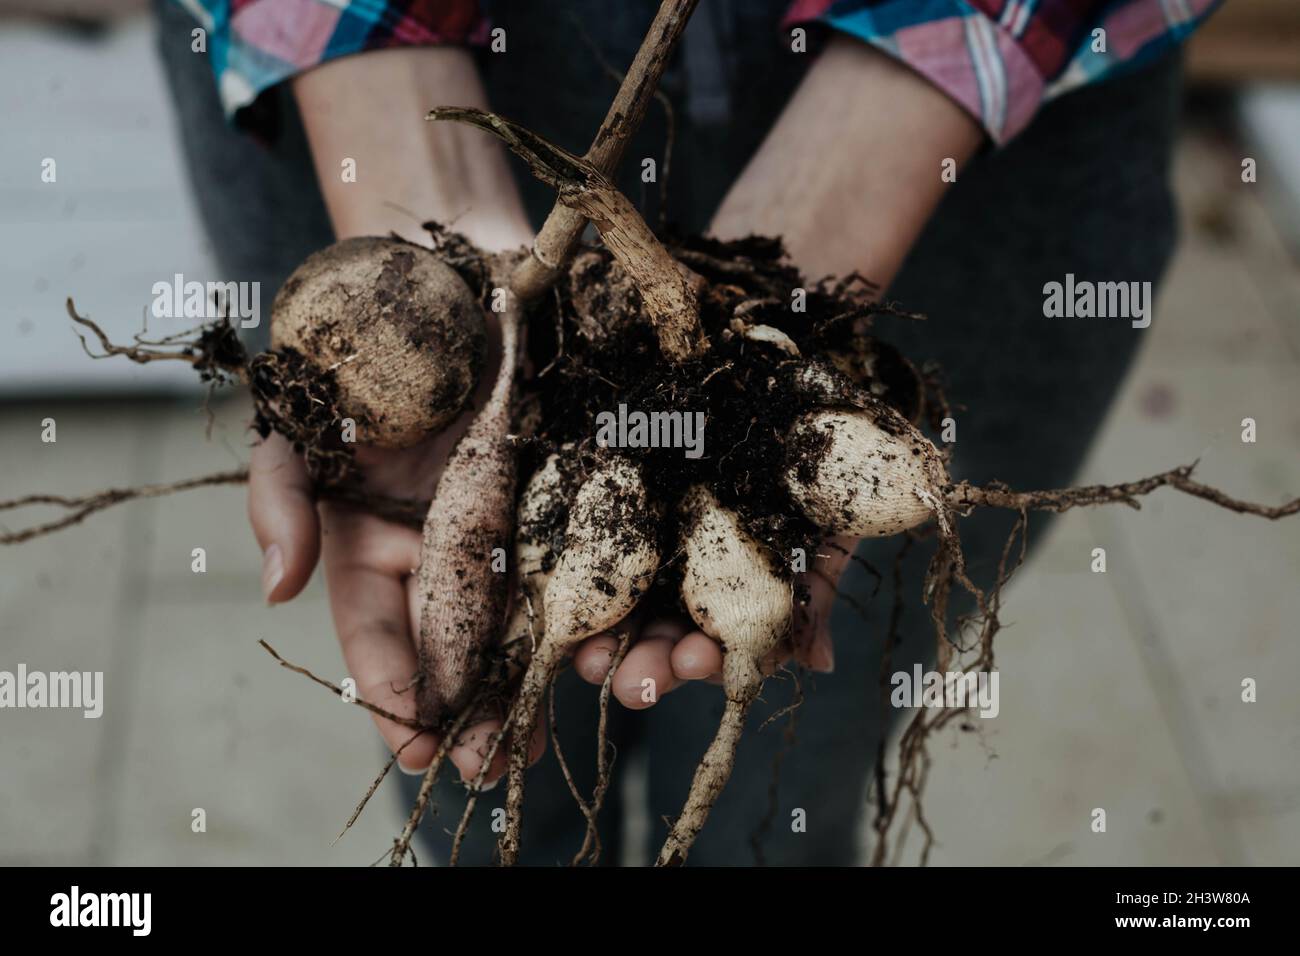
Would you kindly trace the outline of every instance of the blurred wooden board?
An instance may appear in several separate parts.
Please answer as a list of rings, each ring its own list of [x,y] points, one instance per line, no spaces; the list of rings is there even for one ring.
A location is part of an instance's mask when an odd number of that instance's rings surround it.
[[[1254,80],[1300,80],[1300,0],[1229,0],[1188,43],[1188,75],[1192,80],[1231,83]]]

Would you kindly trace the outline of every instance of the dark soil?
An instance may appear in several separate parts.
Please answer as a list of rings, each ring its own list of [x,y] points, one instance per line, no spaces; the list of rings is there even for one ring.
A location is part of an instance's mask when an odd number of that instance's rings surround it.
[[[875,288],[862,280],[810,282],[788,263],[778,240],[756,237],[725,243],[698,237],[682,237],[669,247],[678,260],[710,282],[701,302],[701,320],[712,347],[702,358],[677,365],[662,359],[654,331],[626,274],[602,248],[583,249],[575,259],[568,281],[529,315],[529,358],[532,372],[521,403],[539,423],[522,474],[530,474],[546,453],[571,442],[577,448],[570,456],[580,464],[609,453],[596,446],[597,416],[626,404],[628,411],[705,413],[703,457],[690,459],[681,447],[620,449],[640,462],[651,497],[663,507],[663,515],[643,514],[637,521],[659,538],[666,565],[649,603],[675,606],[679,531],[674,506],[693,483],[707,484],[722,504],[736,511],[748,533],[771,550],[774,568],[786,575],[794,547],[813,555],[821,535],[791,501],[779,479],[787,461],[804,470],[815,469],[824,447],[790,447],[785,438],[797,415],[827,402],[808,395],[794,377],[811,359],[836,353],[832,376],[844,378],[844,392],[872,395],[916,422],[923,415],[925,386],[913,366],[868,331],[874,317],[897,310],[869,302]],[[798,359],[772,344],[743,338],[737,315],[746,323],[781,329],[799,348]],[[804,312],[791,309],[794,290],[805,289]]]
[[[322,372],[291,347],[259,353],[248,363],[248,373],[256,407],[254,428],[263,439],[275,431],[285,436],[304,457],[309,474],[324,486],[344,485],[355,477],[355,458],[351,446],[343,440],[339,422],[342,417],[337,409],[338,387],[332,372]]]
[[[516,409],[523,453],[520,476],[531,475],[550,452],[561,448],[566,487],[572,491],[610,451],[596,446],[597,416],[626,404],[628,412],[704,413],[703,456],[692,460],[681,447],[619,449],[640,463],[653,507],[639,510],[617,501],[614,507],[630,536],[658,538],[665,565],[645,605],[678,606],[680,527],[676,506],[690,486],[701,482],[738,515],[745,530],[770,550],[774,570],[787,575],[793,548],[813,556],[820,539],[817,528],[799,513],[781,483],[781,472],[793,465],[806,480],[814,475],[828,442],[809,438],[794,446],[786,437],[797,416],[813,408],[885,402],[915,424],[946,409],[937,374],[928,368],[924,377],[893,348],[873,335],[873,322],[883,316],[906,322],[918,317],[872,301],[877,289],[859,276],[811,282],[789,263],[778,240],[755,236],[727,243],[690,235],[671,238],[669,248],[678,261],[708,281],[701,299],[701,321],[711,346],[703,357],[678,365],[662,358],[653,328],[627,275],[602,247],[584,247],[574,259],[568,278],[529,312],[527,371]],[[315,370],[305,357],[288,347],[247,358],[229,322],[209,326],[194,346],[204,358],[198,367],[206,379],[246,370],[257,404],[256,430],[264,437],[274,430],[290,438],[320,486],[343,486],[357,479],[352,448],[341,440],[335,376]],[[460,235],[429,222],[436,249],[490,308],[491,289],[485,257]],[[535,534],[547,540],[554,555],[563,549],[568,506],[555,507]],[[774,344],[745,338],[745,326],[764,325],[784,332],[801,353],[796,357]],[[807,375],[813,365],[825,371],[810,390]],[[804,290],[802,312],[792,308],[795,290]]]

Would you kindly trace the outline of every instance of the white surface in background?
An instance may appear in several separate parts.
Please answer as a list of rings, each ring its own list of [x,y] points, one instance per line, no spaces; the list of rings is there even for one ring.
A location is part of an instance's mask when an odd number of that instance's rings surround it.
[[[197,377],[187,365],[167,362],[141,366],[122,358],[92,362],[81,350],[63,305],[72,295],[80,312],[102,325],[114,341],[126,342],[141,329],[142,315],[152,301],[152,284],[182,272],[187,280],[218,280],[181,163],[168,95],[155,51],[152,22],[141,16],[91,39],[30,24],[0,26],[0,243],[0,397],[114,391],[182,391],[198,389]],[[150,336],[171,334],[195,324],[193,319],[150,319]],[[42,160],[56,160],[57,182],[42,183]]]
[[[1241,98],[1241,119],[1247,140],[1258,150],[1258,181],[1280,205],[1274,209],[1274,215],[1293,250],[1300,254],[1300,85],[1258,85],[1244,91]]]

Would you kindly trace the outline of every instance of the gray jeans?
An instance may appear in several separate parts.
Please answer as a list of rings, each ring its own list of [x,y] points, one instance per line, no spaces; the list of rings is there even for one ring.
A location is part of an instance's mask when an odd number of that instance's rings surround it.
[[[936,360],[946,372],[951,400],[960,405],[954,472],[975,481],[1000,479],[1020,488],[1052,487],[1070,481],[1134,356],[1142,333],[1121,320],[1045,319],[1042,286],[1072,273],[1080,280],[1158,282],[1171,254],[1176,229],[1167,175],[1178,104],[1179,64],[1173,59],[1068,95],[1047,106],[1026,132],[1002,150],[984,152],[962,172],[888,293],[929,321],[879,320],[877,331],[916,361]],[[882,709],[878,681],[891,595],[888,585],[860,618],[846,601],[834,611],[836,673],[806,678],[793,747],[786,748],[784,720],[759,728],[791,701],[792,681],[770,680],[752,715],[732,779],[689,857],[692,864],[853,864],[873,761],[899,713]],[[205,60],[190,53],[187,15],[169,5],[160,9],[160,51],[173,85],[193,187],[225,272],[275,288],[300,260],[332,239],[298,117],[284,87],[264,95],[252,117],[261,140],[224,125]],[[776,26],[788,0],[703,0],[663,86],[675,103],[678,124],[667,216],[685,229],[703,229],[728,186],[769,128],[808,63],[781,43]],[[485,5],[510,38],[509,56],[483,55],[481,64],[493,107],[580,153],[599,123],[615,87],[591,48],[619,69],[629,62],[657,4],[651,0],[542,4],[499,0]],[[630,713],[613,704],[610,735],[620,755],[615,774],[640,750],[648,770],[648,845],[632,852],[653,856],[682,800],[722,711],[720,691],[700,684],[681,689],[647,712]],[[551,752],[530,773],[522,859],[535,865],[567,862],[582,841],[584,825]],[[558,723],[567,760],[584,793],[594,786],[596,691],[567,672],[557,684]],[[918,547],[903,565],[902,590],[907,606],[892,669],[930,661],[934,642],[920,597],[926,550]],[[1011,517],[986,513],[962,523],[967,558],[976,579],[990,580]],[[443,858],[466,796],[462,787],[445,782],[436,794],[437,814],[423,826],[423,860]],[[489,827],[504,796],[500,787],[482,800],[463,854],[466,862],[487,863],[497,836]],[[602,817],[606,863],[619,859],[623,793],[614,786]],[[665,131],[662,111],[655,106],[628,156],[661,156]],[[536,223],[549,209],[553,197],[519,168],[519,182]],[[659,196],[626,173],[623,186],[654,222]],[[888,571],[898,541],[865,542],[858,555]],[[854,565],[841,588],[863,604],[876,582]],[[797,808],[806,814],[806,832],[793,832],[789,822]],[[768,795],[778,757],[780,780]]]

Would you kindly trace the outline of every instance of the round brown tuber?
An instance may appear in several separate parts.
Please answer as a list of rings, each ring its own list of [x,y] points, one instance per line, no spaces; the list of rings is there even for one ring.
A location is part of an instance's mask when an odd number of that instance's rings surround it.
[[[337,385],[337,415],[355,420],[357,441],[389,448],[407,447],[446,426],[461,412],[477,383],[486,351],[486,325],[480,302],[461,277],[429,249],[395,238],[363,237],[342,240],[309,256],[285,281],[272,306],[271,343],[274,350],[293,350],[307,362],[309,371],[321,375],[331,372]]]

